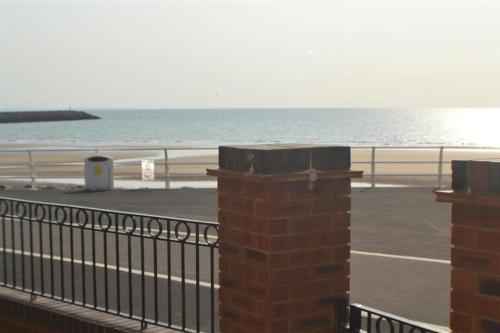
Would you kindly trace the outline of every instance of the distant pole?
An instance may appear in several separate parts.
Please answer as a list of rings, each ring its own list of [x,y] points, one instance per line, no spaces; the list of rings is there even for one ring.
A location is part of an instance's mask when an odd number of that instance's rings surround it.
[[[164,154],[164,163],[165,181],[165,188],[168,189],[170,188],[170,175],[168,161],[168,151],[166,147],[164,150],[163,148]]]
[[[443,185],[442,183],[444,182],[442,181],[443,175],[443,163],[444,147],[440,147],[439,152],[438,177],[438,186],[440,189]]]
[[[371,187],[374,188],[375,188],[376,184],[375,179],[375,163],[376,151],[376,147],[372,147],[371,150]]]
[[[32,152],[31,150],[28,150],[29,164],[30,171],[31,185],[31,189],[34,190],[36,189],[36,179],[34,166]]]

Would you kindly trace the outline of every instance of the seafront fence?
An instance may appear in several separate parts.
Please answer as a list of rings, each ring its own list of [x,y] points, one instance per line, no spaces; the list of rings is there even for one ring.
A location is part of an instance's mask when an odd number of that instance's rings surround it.
[[[32,188],[36,188],[38,183],[52,183],[55,179],[59,183],[64,183],[65,178],[69,184],[76,179],[83,181],[83,160],[87,157],[95,155],[109,155],[114,157],[115,173],[114,180],[141,180],[141,160],[154,160],[156,187],[172,188],[172,181],[205,181],[213,179],[206,175],[206,169],[218,165],[217,147],[96,147],[92,148],[58,149],[54,148],[28,149],[0,149],[0,181],[29,181]],[[451,184],[451,159],[500,158],[500,147],[428,146],[378,146],[353,146],[352,151],[352,166],[364,171],[364,177],[358,186],[370,188],[392,186],[441,188]],[[152,183],[147,181],[136,186],[146,187]]]
[[[66,205],[22,200],[0,197],[0,286],[30,293],[32,298],[43,297],[138,321],[144,329],[148,324],[189,332],[218,332],[217,308],[218,300],[218,223]]]

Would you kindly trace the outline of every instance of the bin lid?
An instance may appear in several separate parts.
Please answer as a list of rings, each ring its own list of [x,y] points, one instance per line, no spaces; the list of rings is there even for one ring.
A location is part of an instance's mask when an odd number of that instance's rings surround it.
[[[103,162],[108,160],[111,158],[104,156],[91,156],[93,157],[89,157],[88,160],[92,162]]]

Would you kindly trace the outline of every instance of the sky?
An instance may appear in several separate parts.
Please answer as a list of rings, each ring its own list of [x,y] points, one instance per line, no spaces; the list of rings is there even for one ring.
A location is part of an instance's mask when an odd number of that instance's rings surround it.
[[[0,1],[0,109],[89,108],[141,108],[328,107],[500,107],[500,1],[321,1],[289,1],[217,2],[213,1],[153,2],[90,2],[69,0],[62,2]]]

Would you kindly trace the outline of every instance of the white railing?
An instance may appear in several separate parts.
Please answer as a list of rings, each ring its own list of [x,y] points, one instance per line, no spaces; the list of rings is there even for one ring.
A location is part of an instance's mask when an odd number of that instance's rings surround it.
[[[164,187],[169,189],[172,178],[179,177],[206,177],[204,167],[216,167],[217,163],[213,161],[178,161],[178,157],[197,156],[216,156],[219,148],[213,147],[154,147],[150,148],[122,147],[96,147],[98,148],[30,149],[0,149],[0,180],[27,180],[31,182],[31,187],[36,189],[38,180],[42,183],[44,179],[59,179],[72,178],[60,174],[56,176],[47,176],[37,175],[37,171],[52,167],[82,166],[84,157],[101,154],[123,153],[137,152],[136,157],[115,158],[115,169],[120,166],[133,165],[139,165],[141,159],[155,159],[156,166],[162,167]],[[392,146],[370,147],[362,146],[352,146],[352,169],[363,169],[367,187],[373,188],[382,182],[377,180],[381,177],[397,178],[399,179],[420,177],[432,180],[434,187],[445,187],[445,177],[451,177],[450,167],[452,159],[500,158],[500,147],[426,146],[421,147],[415,146],[400,147]],[[77,154],[78,158],[73,157],[73,160],[61,162],[53,161],[36,161],[35,156],[44,155],[56,156],[69,153]],[[172,168],[200,167],[200,173],[192,173],[172,172]],[[27,170],[27,175],[11,174],[5,173],[14,171]],[[413,166],[418,172],[404,172],[409,166]],[[19,155],[25,156],[25,161],[19,161]],[[131,179],[124,177],[116,176],[116,179]],[[9,163],[7,157],[15,161]],[[83,179],[83,173],[78,177]]]
[[[115,167],[119,166],[134,165],[139,164],[141,159],[155,159],[155,164],[163,167],[165,188],[170,188],[170,180],[173,177],[169,167],[179,165],[217,165],[217,163],[186,163],[171,161],[172,157],[169,157],[169,152],[191,151],[196,152],[213,151],[213,155],[217,155],[218,148],[206,147],[180,147],[158,148],[120,147],[116,148],[106,147],[97,147],[95,148],[66,148],[58,149],[54,148],[30,149],[0,149],[0,180],[30,180],[32,189],[36,189],[37,180],[50,179],[63,179],[72,177],[60,175],[56,177],[52,176],[43,176],[37,175],[36,171],[44,168],[83,165],[84,158],[89,156],[121,152],[134,152],[143,153],[143,157],[115,159],[114,163]],[[64,153],[70,153],[88,155],[82,158],[82,156],[77,160],[61,162],[53,162],[49,161],[35,162],[35,155],[45,155],[49,154],[53,157]],[[24,154],[26,158],[26,162],[21,162],[7,163],[3,162],[5,156],[13,154]],[[17,175],[5,175],[2,171],[8,168],[11,172],[14,169],[20,170],[24,168],[29,170],[29,176]],[[198,176],[205,176],[201,172]],[[82,172],[81,178],[84,178]],[[144,153],[149,152],[149,154]]]

